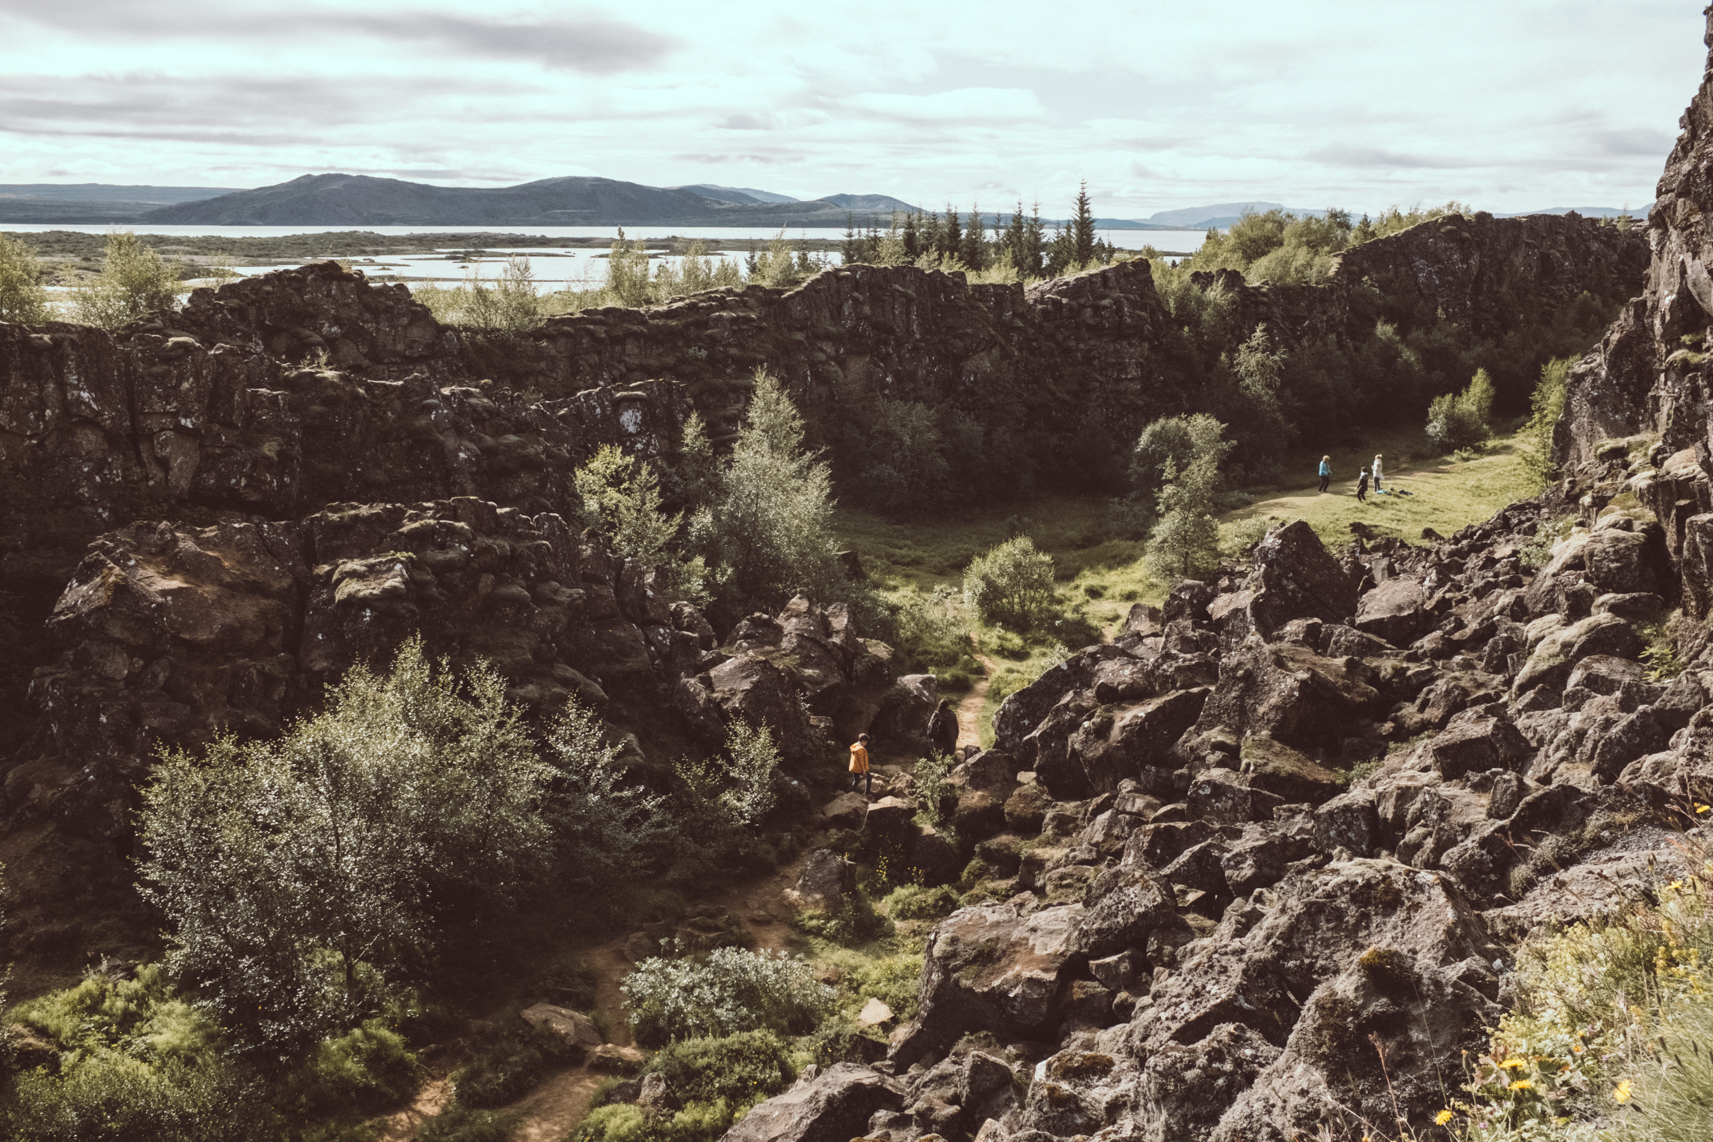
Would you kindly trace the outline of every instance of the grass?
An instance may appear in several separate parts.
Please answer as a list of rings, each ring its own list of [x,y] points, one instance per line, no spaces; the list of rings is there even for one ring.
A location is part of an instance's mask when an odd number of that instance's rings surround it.
[[[992,743],[991,719],[1003,698],[1073,651],[1119,629],[1134,602],[1161,603],[1171,584],[1151,573],[1144,559],[1146,543],[1114,537],[1107,498],[1046,495],[1000,507],[971,510],[952,520],[894,520],[866,511],[839,509],[834,526],[844,545],[857,551],[870,578],[895,604],[931,595],[936,588],[961,589],[963,572],[970,561],[1016,534],[1026,534],[1055,561],[1062,619],[1058,627],[1024,635],[965,619],[980,654],[997,664],[979,717],[984,747]],[[1292,468],[1309,476],[1241,490],[1231,497],[1250,501],[1221,516],[1221,554],[1228,560],[1241,560],[1272,522],[1305,519],[1331,549],[1349,543],[1352,523],[1364,523],[1375,533],[1420,542],[1424,528],[1447,536],[1534,492],[1518,435],[1499,436],[1461,459],[1439,452],[1420,430],[1374,435],[1360,449],[1346,448],[1331,453],[1336,479],[1326,495],[1317,492],[1316,456],[1299,456]],[[1354,474],[1371,462],[1375,451],[1386,456],[1387,494],[1354,499]],[[914,665],[942,673],[935,662]]]
[[[1306,519],[1329,548],[1349,543],[1351,523],[1363,523],[1379,534],[1420,542],[1425,527],[1447,536],[1465,525],[1484,520],[1505,505],[1534,493],[1517,435],[1513,434],[1491,440],[1473,459],[1461,460],[1434,453],[1421,435],[1414,438],[1421,443],[1412,447],[1409,437],[1378,441],[1386,458],[1386,495],[1369,494],[1366,504],[1355,499],[1353,474],[1372,459],[1372,452],[1362,457],[1334,453],[1335,480],[1327,494],[1319,494],[1313,481],[1305,480],[1280,487],[1247,489],[1257,500],[1222,517],[1222,524],[1238,524],[1253,520]],[[1414,493],[1408,496],[1389,494],[1395,489]]]

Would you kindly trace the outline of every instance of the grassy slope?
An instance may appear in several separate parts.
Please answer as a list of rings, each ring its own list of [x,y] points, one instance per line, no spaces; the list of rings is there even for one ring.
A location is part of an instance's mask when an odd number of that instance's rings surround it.
[[[1222,516],[1222,548],[1233,557],[1271,521],[1307,520],[1331,549],[1349,543],[1351,523],[1361,521],[1381,533],[1419,543],[1424,527],[1448,536],[1467,524],[1484,520],[1506,504],[1534,493],[1515,436],[1497,437],[1476,460],[1460,461],[1438,453],[1421,432],[1377,436],[1361,450],[1345,449],[1331,453],[1335,479],[1327,495],[1317,493],[1316,456],[1303,457],[1297,467],[1309,476],[1244,490],[1254,501]],[[1144,543],[1110,538],[1107,501],[1101,497],[1044,496],[1008,506],[971,511],[956,519],[895,521],[862,511],[840,510],[835,523],[844,544],[858,551],[870,576],[893,598],[942,585],[961,586],[963,569],[970,560],[1006,539],[1015,521],[1055,560],[1065,600],[1108,633],[1116,629],[1134,601],[1159,603],[1171,584],[1151,574],[1144,562]],[[985,744],[991,744],[991,715],[1008,690],[1006,673],[1032,678],[1055,651],[1051,637],[1025,644],[1015,636],[983,625],[975,630],[979,648],[999,662],[998,681],[979,716]],[[1371,462],[1375,451],[1386,456],[1387,490],[1410,491],[1411,495],[1370,495],[1364,504],[1354,498],[1355,473]]]

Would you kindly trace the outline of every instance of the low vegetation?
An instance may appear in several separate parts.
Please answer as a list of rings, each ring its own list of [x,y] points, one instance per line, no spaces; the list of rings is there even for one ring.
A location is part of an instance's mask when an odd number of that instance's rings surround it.
[[[1488,1050],[1472,1062],[1465,1093],[1444,1115],[1463,1138],[1510,1142],[1562,1140],[1679,1142],[1713,1136],[1713,993],[1706,965],[1713,956],[1712,864],[1702,842],[1690,841],[1684,848],[1689,874],[1657,885],[1651,899],[1625,905],[1607,919],[1577,925],[1522,945],[1516,962],[1516,1007],[1502,1018]]]

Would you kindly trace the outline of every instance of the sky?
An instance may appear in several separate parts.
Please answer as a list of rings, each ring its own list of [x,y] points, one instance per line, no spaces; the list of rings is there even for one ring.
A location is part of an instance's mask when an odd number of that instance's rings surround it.
[[[1495,0],[1234,2],[898,3],[827,5],[750,0],[512,5],[503,0],[322,3],[315,0],[0,0],[0,183],[83,182],[249,187],[332,170],[473,187],[591,174],[659,186],[712,182],[811,198],[834,193],[888,193],[915,203],[1002,208],[1038,200],[1049,217],[1063,215],[1083,179],[1101,216],[1134,217],[1185,206],[1255,199],[1366,211],[1455,200],[1500,213],[1563,206],[1640,206],[1648,202],[1706,62],[1700,2]]]

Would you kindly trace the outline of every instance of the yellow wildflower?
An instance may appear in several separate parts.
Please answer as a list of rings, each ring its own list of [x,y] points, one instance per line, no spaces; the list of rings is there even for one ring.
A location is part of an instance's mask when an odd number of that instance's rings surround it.
[[[1520,1069],[1526,1065],[1524,1061],[1520,1059],[1506,1059],[1498,1065],[1505,1069]]]
[[[1705,814],[1712,810],[1713,810],[1713,806],[1703,803],[1695,803],[1695,812],[1698,814]]]
[[[1442,1109],[1435,1117],[1436,1124],[1443,1126],[1450,1122],[1454,1116],[1452,1111],[1448,1109]]]
[[[1618,1084],[1613,1093],[1614,1100],[1621,1104],[1626,1103],[1631,1097],[1631,1080],[1624,1080]]]
[[[1509,1086],[1509,1089],[1514,1091],[1532,1089],[1533,1085],[1532,1081],[1524,1079],[1512,1082]]]

